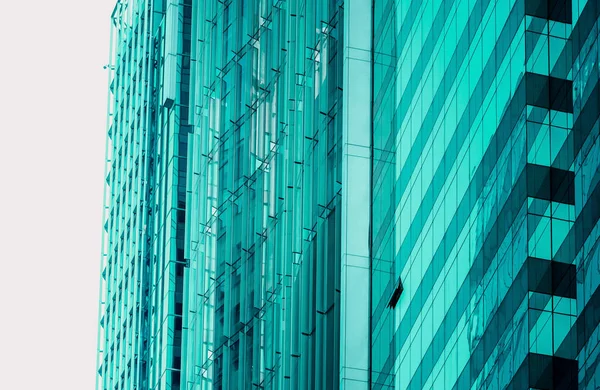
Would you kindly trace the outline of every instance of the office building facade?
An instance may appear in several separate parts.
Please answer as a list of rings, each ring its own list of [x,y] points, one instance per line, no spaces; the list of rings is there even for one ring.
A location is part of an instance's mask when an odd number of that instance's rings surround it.
[[[597,370],[599,269],[600,165],[597,23],[600,4],[594,0],[326,0],[209,0],[118,0],[113,13],[105,202],[97,389],[244,389],[248,388],[439,389],[561,389],[594,388],[600,384]]]

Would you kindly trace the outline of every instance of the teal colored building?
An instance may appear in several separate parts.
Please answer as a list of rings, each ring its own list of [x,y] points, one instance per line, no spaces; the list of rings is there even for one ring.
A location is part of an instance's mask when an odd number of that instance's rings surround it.
[[[598,27],[600,1],[586,0],[118,0],[112,15],[112,47],[109,67],[109,108],[97,382],[97,390],[300,389],[583,389],[599,387],[600,299],[600,177]]]

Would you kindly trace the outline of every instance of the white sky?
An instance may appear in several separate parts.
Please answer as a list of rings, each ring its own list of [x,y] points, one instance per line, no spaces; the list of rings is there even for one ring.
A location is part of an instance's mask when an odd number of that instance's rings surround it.
[[[103,187],[107,74],[103,68],[108,58],[110,16],[115,0],[2,0],[0,12],[0,389],[94,389],[95,374],[101,221]]]

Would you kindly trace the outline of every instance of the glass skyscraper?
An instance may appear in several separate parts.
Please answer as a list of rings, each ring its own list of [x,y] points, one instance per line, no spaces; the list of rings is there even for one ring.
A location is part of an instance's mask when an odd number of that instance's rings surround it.
[[[600,387],[600,184],[600,66],[598,50],[600,0],[118,0],[112,15],[112,48],[109,66],[109,105],[97,389],[180,390],[218,389],[584,389]]]

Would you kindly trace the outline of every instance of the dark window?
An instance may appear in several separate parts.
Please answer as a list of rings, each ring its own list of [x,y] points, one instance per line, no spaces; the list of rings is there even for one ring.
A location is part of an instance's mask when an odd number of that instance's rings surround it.
[[[572,0],[526,0],[526,14],[544,19],[548,19],[565,23],[572,23]]]
[[[527,104],[559,111],[573,113],[573,104],[572,81],[528,72],[526,75],[526,88]]]
[[[401,279],[399,278],[395,289],[388,304],[389,307],[393,309],[396,306],[399,299],[403,291],[403,285]]]
[[[564,170],[535,164],[527,164],[527,195],[531,197],[568,204],[574,204],[575,196],[574,178],[575,178],[574,172]]]

